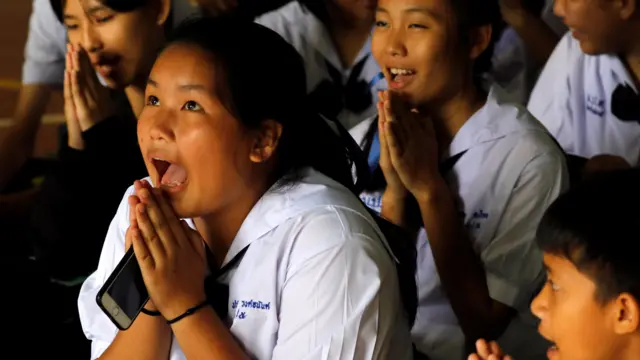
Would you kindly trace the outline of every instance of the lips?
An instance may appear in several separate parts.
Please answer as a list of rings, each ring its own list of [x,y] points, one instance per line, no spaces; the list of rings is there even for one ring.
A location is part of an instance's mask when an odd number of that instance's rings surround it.
[[[400,67],[387,67],[386,70],[389,80],[389,84],[390,88],[395,89],[401,89],[407,87],[415,77],[416,73],[415,69]]]
[[[153,157],[152,162],[158,174],[158,179],[159,187],[168,192],[177,192],[182,190],[188,182],[188,175],[186,169],[179,164],[178,163],[166,160],[160,157]]]

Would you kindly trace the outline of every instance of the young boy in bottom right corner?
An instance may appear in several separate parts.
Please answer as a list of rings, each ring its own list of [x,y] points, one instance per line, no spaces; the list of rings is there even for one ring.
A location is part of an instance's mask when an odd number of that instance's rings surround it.
[[[541,321],[539,327],[539,333],[553,344],[546,354],[550,360],[640,360],[640,168],[601,173],[578,185],[559,197],[548,209],[538,228],[537,241],[544,253],[544,263],[548,276],[547,283],[532,303],[531,310]],[[510,356],[503,354],[498,344],[480,340],[476,343],[477,353],[469,355],[469,360],[513,360]]]

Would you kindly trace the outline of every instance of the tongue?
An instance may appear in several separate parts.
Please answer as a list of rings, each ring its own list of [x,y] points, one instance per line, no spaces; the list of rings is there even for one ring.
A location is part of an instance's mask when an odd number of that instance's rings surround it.
[[[405,82],[413,76],[413,74],[409,74],[405,75],[403,74],[399,74],[394,77],[394,81],[400,83]]]
[[[171,164],[167,169],[161,180],[161,185],[177,185],[181,184],[185,182],[187,178],[187,174],[185,169],[175,164]]]

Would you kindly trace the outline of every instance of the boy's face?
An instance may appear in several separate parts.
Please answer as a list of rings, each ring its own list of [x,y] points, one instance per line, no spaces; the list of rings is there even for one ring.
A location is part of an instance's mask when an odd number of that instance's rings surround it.
[[[604,360],[617,359],[617,351],[624,347],[619,343],[621,338],[615,331],[617,316],[615,306],[615,300],[603,305],[596,298],[596,285],[591,279],[581,272],[566,258],[544,253],[544,263],[547,270],[548,280],[543,289],[534,300],[531,307],[534,314],[541,320],[539,328],[540,334],[555,345],[547,352],[550,360]]]
[[[64,22],[67,28],[68,39],[70,43],[83,48],[88,52],[91,62],[95,69],[102,77],[110,88],[123,88],[135,81],[141,76],[146,76],[156,55],[157,47],[154,40],[162,36],[162,24],[158,23],[158,14],[151,5],[147,5],[130,12],[117,12],[103,4],[103,0],[66,0],[64,10]]]
[[[562,18],[564,22],[570,29],[574,38],[579,41],[582,51],[591,55],[597,55],[607,53],[614,53],[622,51],[624,47],[622,43],[624,38],[619,35],[624,34],[623,30],[625,21],[621,18],[620,9],[617,5],[618,2],[614,0],[555,0],[554,7],[554,11],[556,15]]]

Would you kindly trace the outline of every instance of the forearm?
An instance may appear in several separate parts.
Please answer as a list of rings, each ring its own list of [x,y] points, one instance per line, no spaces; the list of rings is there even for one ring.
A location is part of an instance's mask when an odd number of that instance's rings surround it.
[[[456,315],[464,333],[470,339],[484,338],[493,339],[503,330],[493,320],[493,311],[494,301],[490,298],[484,269],[481,260],[474,250],[471,242],[466,235],[452,196],[447,184],[443,180],[437,184],[426,194],[418,199],[421,214],[442,286]]]
[[[386,189],[382,196],[381,204],[381,216],[390,222],[401,227],[406,228],[408,216],[407,211],[407,202],[408,194],[396,194]]]
[[[555,48],[560,38],[554,32],[541,18],[528,13],[519,17],[517,21],[511,21],[510,24],[518,34],[525,45],[527,51],[539,67],[545,64]]]
[[[219,317],[217,316],[212,307],[208,306],[201,309],[194,314],[183,319],[172,325],[173,332],[184,353],[186,358],[193,360],[216,359],[214,360],[241,360],[249,358],[232,335]]]
[[[17,173],[32,155],[36,137],[40,124],[42,116],[48,103],[51,94],[52,88],[46,85],[27,85],[22,88],[18,99],[18,103],[13,117],[14,123],[0,140],[0,190],[2,190]]]
[[[167,360],[169,357],[169,353],[171,345],[171,330],[162,316],[149,316],[141,313],[127,331],[119,331],[113,342],[100,358],[104,360],[112,359],[123,360],[129,359],[142,360]]]

